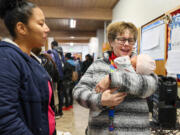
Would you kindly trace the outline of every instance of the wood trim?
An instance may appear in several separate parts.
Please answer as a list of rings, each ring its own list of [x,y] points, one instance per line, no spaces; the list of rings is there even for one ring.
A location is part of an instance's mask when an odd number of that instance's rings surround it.
[[[166,14],[163,14],[158,17],[143,25],[140,27],[142,28],[155,22],[159,20],[162,20],[165,15]]]
[[[89,43],[89,40],[56,40],[60,43]]]
[[[55,18],[72,19],[70,18],[76,19],[80,19],[97,20],[112,20],[112,9],[108,9],[92,8],[82,8],[78,9],[76,8],[72,9],[64,8],[60,7],[62,8],[53,7],[41,6],[40,7],[43,11],[45,15],[46,18]]]
[[[118,0],[113,4],[112,9],[113,9],[120,0]]]
[[[93,32],[85,31],[52,31],[54,32],[50,32],[49,35],[51,37],[72,37],[70,36],[79,37],[96,37],[96,32],[92,31]]]
[[[141,28],[138,28],[138,34],[137,41],[137,45],[138,49],[137,47],[138,51],[138,55],[140,52],[140,47],[141,35]]]
[[[180,5],[176,7],[177,8],[172,9],[165,13],[166,15],[170,14],[175,11],[179,9],[180,9]]]

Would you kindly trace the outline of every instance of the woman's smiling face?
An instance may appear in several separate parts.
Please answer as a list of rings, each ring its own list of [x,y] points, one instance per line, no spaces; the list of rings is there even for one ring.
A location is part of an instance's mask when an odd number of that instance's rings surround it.
[[[134,36],[135,35],[131,34],[130,30],[126,29],[125,29],[123,34],[119,35],[121,34],[117,34],[116,38],[110,43],[114,53],[117,57],[126,56],[128,55],[129,56],[131,55],[133,48],[133,47],[135,43]]]

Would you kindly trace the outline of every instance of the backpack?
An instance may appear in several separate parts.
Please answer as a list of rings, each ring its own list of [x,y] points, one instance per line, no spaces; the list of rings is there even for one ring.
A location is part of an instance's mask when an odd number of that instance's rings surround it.
[[[78,80],[78,73],[75,71],[73,71],[72,74],[72,81],[75,82]]]

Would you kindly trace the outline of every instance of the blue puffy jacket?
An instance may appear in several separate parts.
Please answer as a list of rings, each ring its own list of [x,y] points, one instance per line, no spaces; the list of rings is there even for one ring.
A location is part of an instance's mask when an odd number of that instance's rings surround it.
[[[42,66],[35,60],[26,54],[21,51],[18,47],[8,42],[2,41],[0,44],[0,135],[49,135],[48,111],[49,90],[48,89],[48,81],[50,81],[50,77]]]

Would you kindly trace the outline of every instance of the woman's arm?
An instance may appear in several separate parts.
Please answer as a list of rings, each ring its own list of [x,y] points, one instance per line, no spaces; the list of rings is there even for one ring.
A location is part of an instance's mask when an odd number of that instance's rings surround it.
[[[124,71],[117,70],[112,73],[104,77],[96,86],[96,91],[98,92],[102,92],[110,88],[118,88],[119,93],[120,92],[124,92],[137,96],[144,98],[148,97],[154,93],[157,90],[158,86],[158,77],[154,74],[148,75],[144,75],[133,73],[132,73],[125,71]]]
[[[102,93],[96,93],[94,90],[95,85],[95,81],[93,79],[94,69],[94,65],[93,63],[82,77],[78,84],[77,84],[73,90],[73,96],[76,101],[81,105],[84,107],[89,108],[93,110],[99,110],[103,108],[101,104],[101,99]]]
[[[101,61],[93,63],[81,79],[80,81],[73,90],[73,95],[79,104],[87,108],[89,108],[92,110],[100,110],[104,109],[104,106],[109,106],[107,107],[115,106],[121,103],[126,95],[125,93],[120,93],[122,92],[116,93],[114,95],[113,91],[115,90],[111,89],[107,89],[109,90],[102,92],[104,93],[96,93],[95,91],[95,87],[97,83],[96,80],[95,82],[96,77],[99,78],[102,74],[100,76],[100,72],[107,72],[103,69],[108,65],[103,65],[103,63]],[[109,69],[108,67],[107,71]],[[95,77],[93,76],[97,76]]]
[[[124,71],[116,71],[112,73],[111,74],[111,80],[110,87],[118,87],[119,89],[119,91],[123,91],[128,93],[134,95],[144,98],[145,98],[151,95],[157,90],[158,86],[158,77],[154,74],[148,75],[144,75],[133,73],[128,72]]]
[[[0,135],[33,135],[31,132],[19,116],[18,112],[17,111],[20,104],[18,101],[19,95],[18,97],[18,92],[20,85],[20,75],[18,71],[16,66],[7,58],[2,58],[1,56],[0,61]]]

